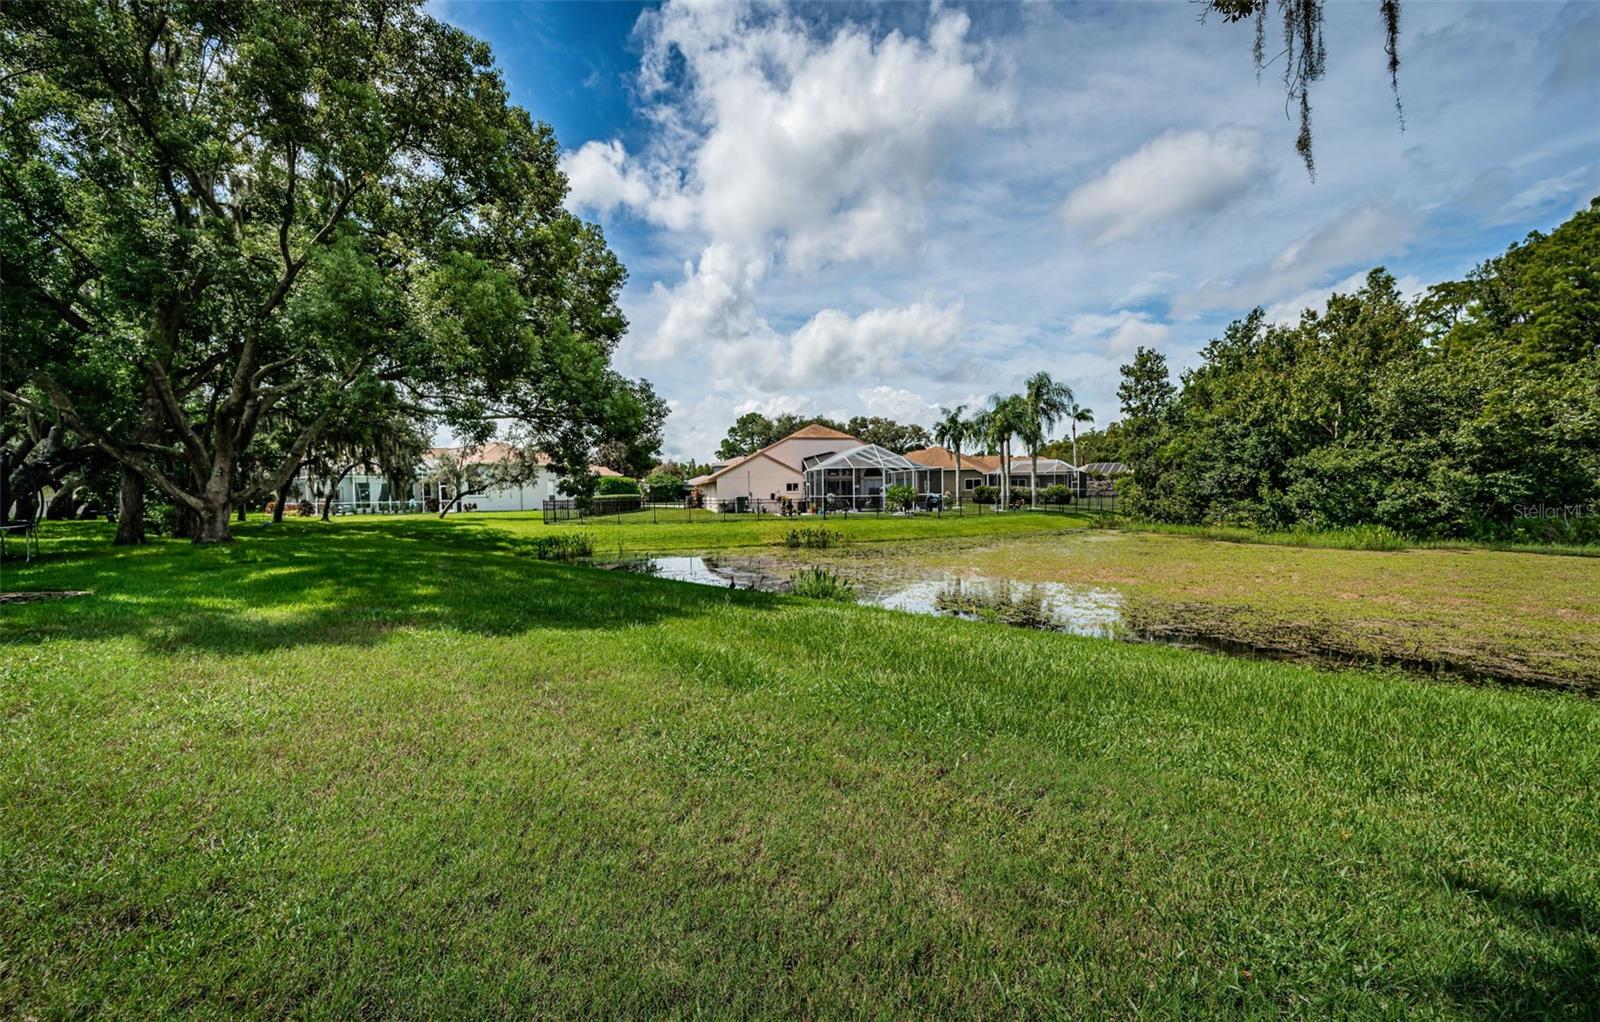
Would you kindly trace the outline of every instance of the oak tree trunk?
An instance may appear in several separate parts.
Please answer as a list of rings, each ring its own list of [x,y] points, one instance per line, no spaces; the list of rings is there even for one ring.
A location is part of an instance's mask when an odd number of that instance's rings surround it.
[[[124,465],[121,470],[121,482],[119,488],[117,527],[114,545],[142,545],[147,542],[144,525],[145,498],[143,477],[136,471]]]
[[[325,522],[330,520],[333,505],[343,479],[352,471],[355,465],[351,464],[343,469],[333,481],[326,491],[327,495],[324,500],[321,517]]]
[[[230,543],[233,539],[228,524],[235,504],[232,495],[232,459],[219,453],[213,460],[212,470],[200,495],[200,506],[197,511],[198,517],[194,538],[195,543]]]
[[[74,517],[76,509],[74,488],[63,482],[57,484],[57,488],[49,501],[46,505],[43,517],[50,520],[69,520]]]
[[[219,501],[209,499],[204,500],[198,514],[198,521],[194,537],[195,543],[228,543],[233,541],[229,526],[229,519],[232,511],[231,502],[226,499]]]

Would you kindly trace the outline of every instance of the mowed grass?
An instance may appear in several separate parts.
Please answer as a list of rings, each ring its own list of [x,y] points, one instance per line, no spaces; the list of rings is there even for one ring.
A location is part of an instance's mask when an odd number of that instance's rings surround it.
[[[848,542],[862,544],[931,540],[1056,534],[1088,527],[1091,516],[1053,511],[979,512],[937,517],[926,513],[911,515],[857,513],[787,517],[770,514],[721,514],[699,510],[665,509],[545,525],[539,512],[452,514],[447,520],[459,528],[480,529],[524,537],[582,530],[594,537],[598,554],[686,551],[703,551],[779,544],[791,529],[826,528],[839,534]],[[338,526],[360,528],[386,520],[355,517],[338,521]]]
[[[43,566],[5,566],[4,589],[93,589],[93,597],[0,607],[0,1017],[811,1018],[1582,1018],[1596,1015],[1600,948],[1600,705],[1570,694],[1437,684],[1107,642],[540,563],[517,530],[413,519],[245,529],[230,549],[168,544],[120,553],[83,528],[52,544]]]

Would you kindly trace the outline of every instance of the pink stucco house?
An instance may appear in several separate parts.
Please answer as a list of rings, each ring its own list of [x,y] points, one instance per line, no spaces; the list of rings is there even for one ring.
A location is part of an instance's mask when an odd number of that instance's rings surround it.
[[[729,462],[689,481],[710,507],[738,503],[741,497],[748,503],[777,501],[786,498],[798,501],[804,497],[804,466],[805,462],[864,445],[859,439],[841,431],[813,423],[753,453]]]

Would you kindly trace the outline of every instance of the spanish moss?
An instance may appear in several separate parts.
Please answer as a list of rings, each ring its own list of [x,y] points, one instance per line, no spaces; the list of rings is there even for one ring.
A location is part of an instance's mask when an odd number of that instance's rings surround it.
[[[1296,140],[1296,148],[1310,176],[1315,179],[1310,93],[1312,83],[1322,79],[1326,70],[1326,51],[1323,28],[1326,0],[1277,0],[1278,11],[1282,19],[1283,51],[1269,59],[1266,47],[1266,24],[1272,0],[1210,0],[1208,7],[1230,23],[1251,19],[1254,23],[1252,58],[1258,77],[1267,65],[1281,56],[1284,61],[1283,79],[1286,93],[1286,109],[1298,107],[1299,130]],[[1398,90],[1400,0],[1380,0],[1379,6],[1384,28],[1388,72],[1400,126],[1404,130],[1404,114]]]

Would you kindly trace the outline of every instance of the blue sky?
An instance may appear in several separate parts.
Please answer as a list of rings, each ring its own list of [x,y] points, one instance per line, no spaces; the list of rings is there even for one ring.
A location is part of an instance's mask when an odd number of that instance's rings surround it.
[[[431,10],[490,42],[516,101],[556,129],[572,188],[568,205],[600,225],[631,273],[622,303],[631,325],[618,368],[650,379],[672,405],[666,453],[704,459],[739,412],[877,413],[929,423],[938,407],[979,401],[1041,368],[1069,381],[1102,422],[1115,418],[1117,369],[1140,343],[1160,348],[1181,369],[1229,321],[1259,304],[1284,319],[1383,264],[1411,291],[1460,274],[1531,230],[1552,228],[1600,192],[1600,3],[1404,3],[1400,131],[1387,81],[1376,0],[1328,5],[1328,75],[1312,92],[1318,171],[1313,183],[1299,163],[1276,66],[1256,80],[1249,27],[1197,22],[1192,4],[953,5],[511,4],[436,0]]]

